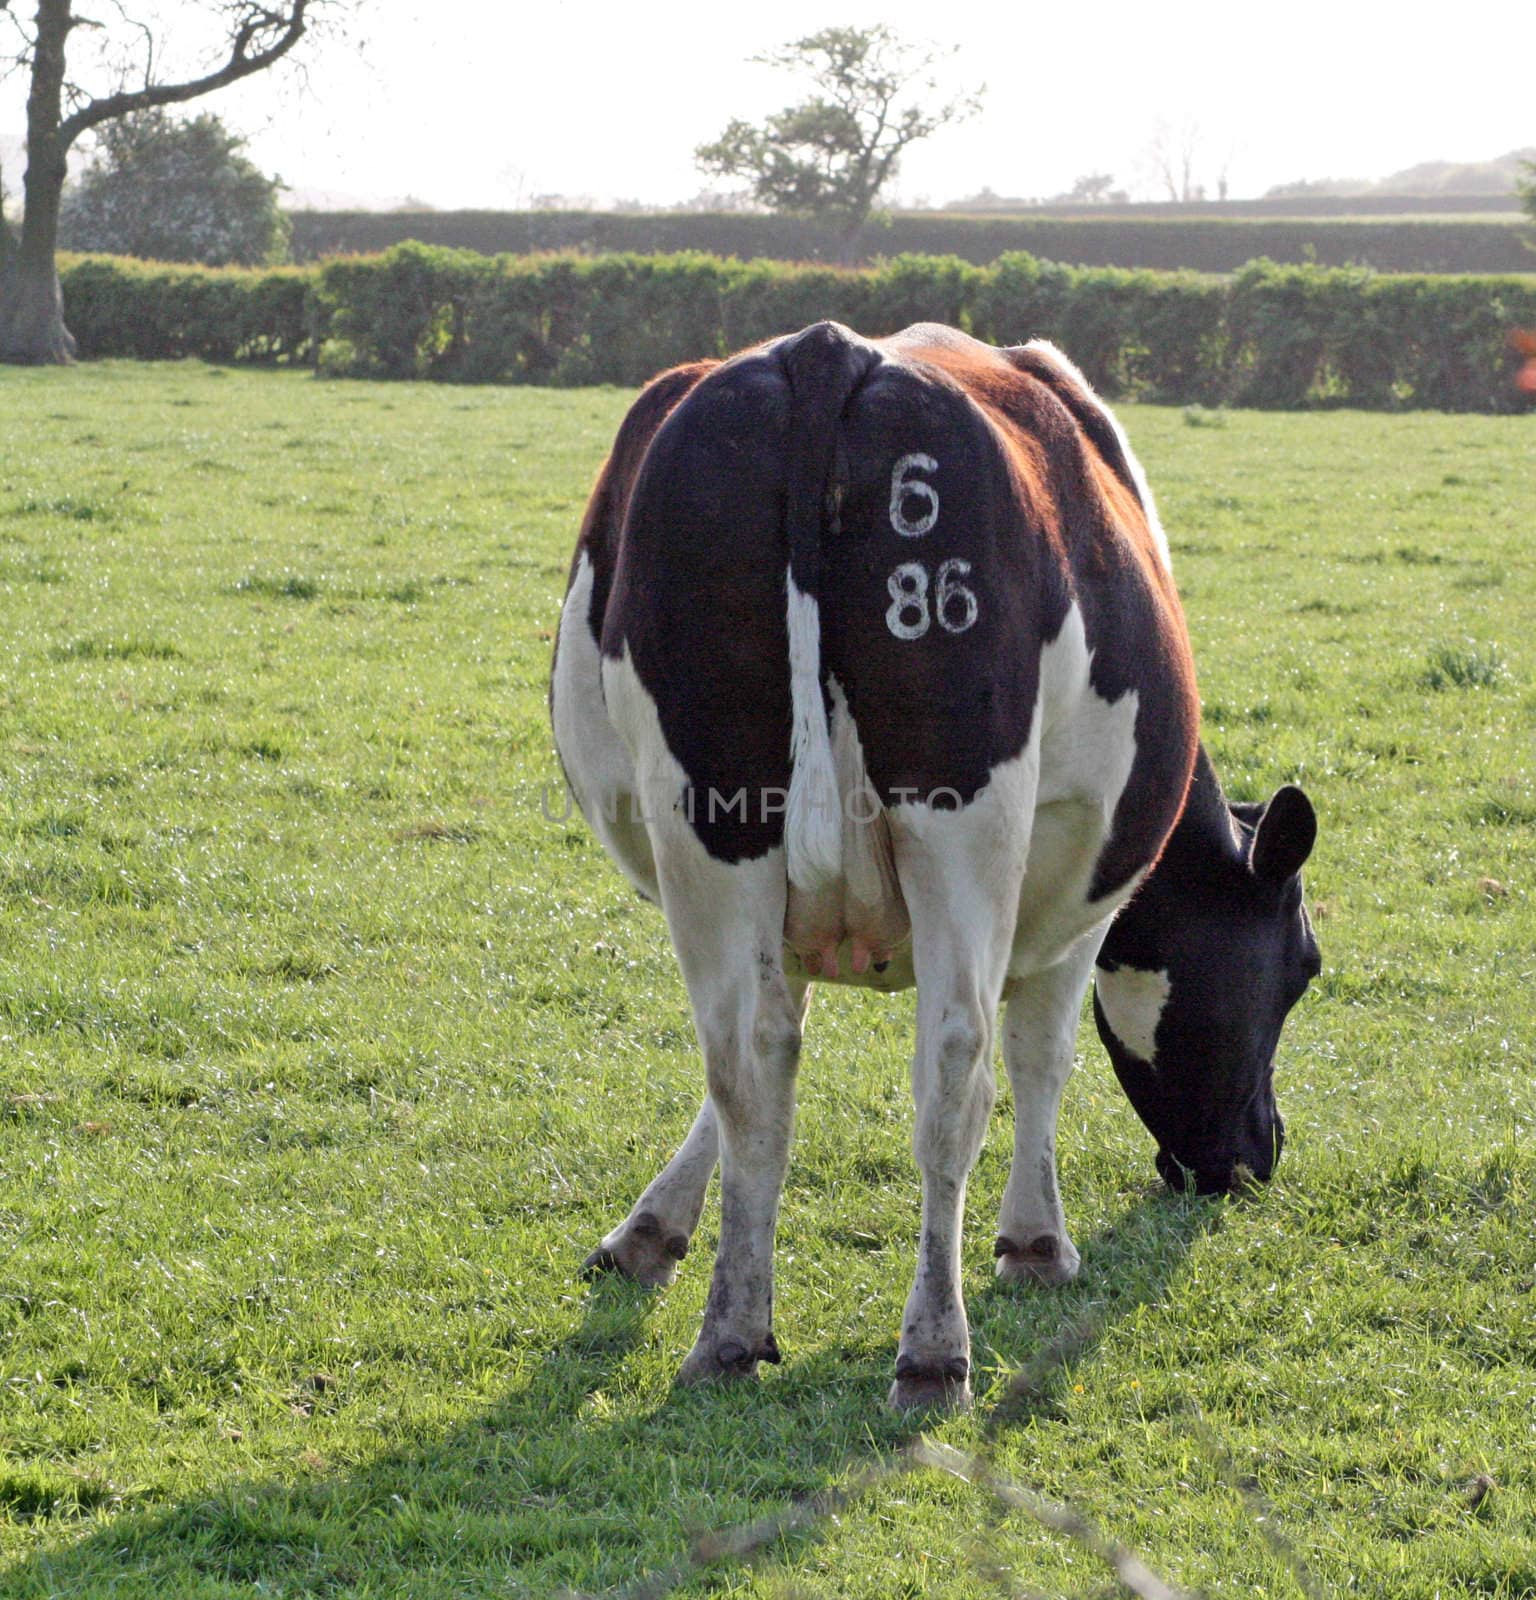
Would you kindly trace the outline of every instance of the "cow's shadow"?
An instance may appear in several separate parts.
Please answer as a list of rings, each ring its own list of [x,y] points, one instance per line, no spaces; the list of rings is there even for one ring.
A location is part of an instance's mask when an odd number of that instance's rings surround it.
[[[745,1523],[814,1496],[858,1467],[896,1454],[917,1428],[883,1407],[895,1343],[830,1348],[789,1362],[760,1387],[662,1392],[651,1409],[606,1415],[600,1400],[629,1358],[650,1338],[653,1298],[632,1285],[606,1278],[587,1291],[580,1325],[545,1351],[526,1382],[469,1421],[443,1433],[422,1432],[345,1471],[221,1484],[176,1505],[126,1509],[65,1548],[30,1557],[0,1577],[8,1594],[90,1593],[125,1583],[135,1593],[186,1582],[189,1559],[213,1586],[263,1583],[282,1592],[344,1591],[360,1585],[427,1593],[449,1572],[518,1595],[601,1591],[668,1568],[706,1527]],[[1211,1225],[1214,1206],[1147,1192],[1081,1245],[1084,1275],[1065,1291],[991,1286],[973,1292],[969,1303],[983,1416],[993,1435],[1050,1413],[1065,1400],[1066,1362],[1087,1362],[1115,1322],[1164,1295],[1197,1238]],[[791,1533],[776,1558],[793,1564],[797,1536]]]

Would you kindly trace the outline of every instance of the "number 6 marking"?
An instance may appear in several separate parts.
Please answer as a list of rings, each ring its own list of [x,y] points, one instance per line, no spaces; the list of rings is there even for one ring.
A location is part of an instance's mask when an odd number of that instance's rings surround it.
[[[938,468],[938,463],[933,457],[921,452],[905,454],[895,462],[892,472],[889,514],[893,530],[905,537],[919,537],[928,533],[936,524],[939,514],[939,501],[936,489],[911,474],[920,471],[933,474]],[[904,502],[910,497],[927,503],[927,508],[917,519],[908,518],[904,511]]]
[[[953,558],[942,562],[936,576],[934,611],[941,627],[951,634],[959,634],[970,628],[977,621],[979,606],[975,593],[965,585],[951,580],[969,575],[972,563],[964,559]],[[951,601],[959,603],[963,612],[957,621],[951,618]]]

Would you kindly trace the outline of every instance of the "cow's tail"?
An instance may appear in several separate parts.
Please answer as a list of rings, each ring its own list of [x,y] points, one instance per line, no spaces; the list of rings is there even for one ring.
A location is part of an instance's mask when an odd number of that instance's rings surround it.
[[[875,348],[842,325],[823,321],[781,344],[776,351],[792,391],[786,494],[786,528],[789,557],[786,585],[792,715],[791,774],[785,814],[785,837],[788,876],[795,887],[810,893],[841,874],[841,806],[821,678],[820,580],[823,531],[835,528],[841,485],[838,462],[839,419],[850,398],[881,357]]]

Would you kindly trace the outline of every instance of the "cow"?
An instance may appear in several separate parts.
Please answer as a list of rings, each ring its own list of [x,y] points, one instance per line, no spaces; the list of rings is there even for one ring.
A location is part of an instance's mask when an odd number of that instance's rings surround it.
[[[681,1149],[584,1264],[658,1286],[670,1282],[695,1230],[717,1159],[721,1169],[720,1234],[703,1324],[677,1382],[748,1378],[780,1358],[772,1321],[773,1250],[808,990],[815,981],[917,991],[914,1154],[922,1178],[920,1238],[889,1399],[898,1409],[970,1403],[970,1351],[959,1264],[964,1197],[995,1095],[991,1055],[998,1007],[1017,1126],[994,1252],[1002,1280],[1061,1285],[1079,1271],[1056,1180],[1055,1124],[1089,978],[1097,1026],[1127,1095],[1158,1142],[1157,1167],[1169,1184],[1212,1192],[1270,1177],[1283,1137],[1271,1079],[1281,1023],[1320,966],[1298,876],[1317,833],[1313,808],[1299,787],[1282,787],[1264,807],[1229,806],[1199,740],[1195,674],[1165,538],[1145,477],[1120,426],[1069,360],[1045,341],[1000,350],[935,324],[872,341],[827,321],[719,362],[694,362],[653,379],[625,417],[584,516],[557,635],[550,700],[557,750],[578,806],[632,886],[663,909],[694,1013],[708,1092]]]

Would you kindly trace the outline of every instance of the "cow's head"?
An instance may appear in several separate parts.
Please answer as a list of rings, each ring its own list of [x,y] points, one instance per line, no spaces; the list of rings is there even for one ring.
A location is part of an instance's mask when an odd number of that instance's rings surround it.
[[[1095,975],[1094,1017],[1120,1083],[1158,1143],[1157,1168],[1170,1187],[1214,1193],[1241,1187],[1249,1177],[1267,1181],[1281,1152],[1284,1130],[1273,1090],[1274,1057],[1284,1020],[1320,968],[1319,950],[1304,906],[1300,869],[1316,840],[1316,814],[1301,788],[1283,786],[1266,805],[1227,805],[1202,753],[1186,811],[1155,871],[1110,927]]]

